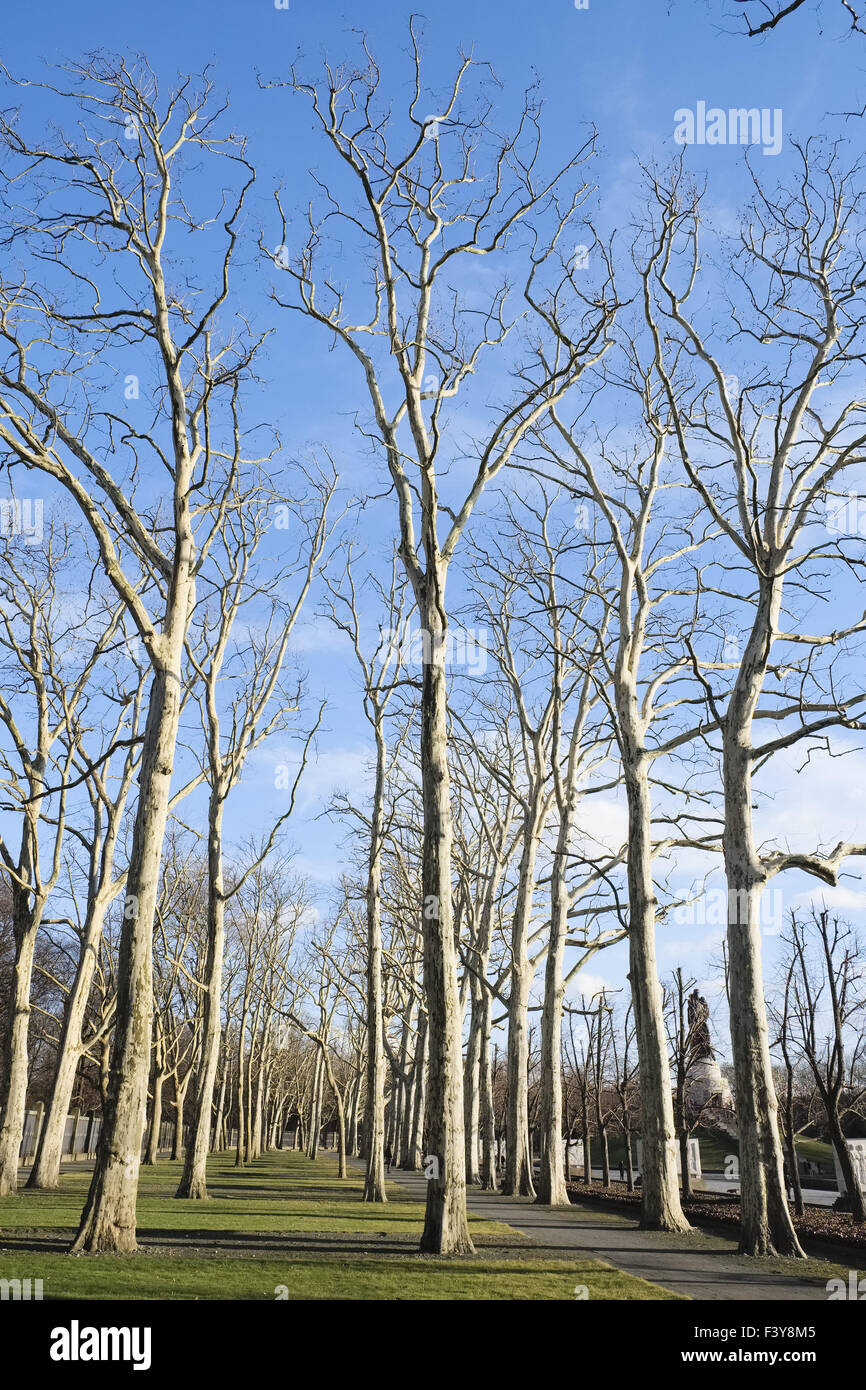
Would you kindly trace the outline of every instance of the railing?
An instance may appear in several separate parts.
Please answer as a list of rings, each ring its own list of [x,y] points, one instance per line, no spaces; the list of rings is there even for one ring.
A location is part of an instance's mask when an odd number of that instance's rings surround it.
[[[79,1109],[68,1114],[65,1122],[61,1153],[65,1160],[75,1160],[94,1156],[102,1122],[100,1117],[91,1114],[82,1115]],[[23,1164],[34,1160],[45,1115],[45,1107],[41,1103],[34,1109],[26,1111],[18,1160]],[[165,1120],[160,1123],[158,1146],[159,1152],[169,1152],[173,1149],[176,1127],[175,1121]],[[227,1148],[236,1148],[238,1133],[235,1127],[227,1138]],[[285,1129],[283,1136],[284,1147],[288,1147],[292,1139],[292,1131]],[[184,1143],[188,1143],[191,1136],[191,1125],[184,1125]],[[147,1133],[142,1144],[144,1149],[147,1142]]]
[[[102,1122],[100,1117],[93,1115],[82,1115],[79,1109],[68,1114],[65,1122],[61,1151],[63,1157],[74,1159],[91,1156],[95,1153],[98,1137]],[[26,1111],[19,1155],[20,1161],[25,1162],[35,1156],[45,1116],[44,1106],[40,1104],[33,1110]]]
[[[75,1110],[66,1117],[62,1141],[61,1154],[65,1160],[94,1157],[102,1122],[101,1118],[92,1114],[81,1114],[80,1110]],[[23,1163],[31,1161],[35,1156],[41,1131],[45,1117],[45,1107],[40,1104],[35,1109],[26,1111],[18,1160]],[[173,1149],[176,1125],[173,1121],[163,1121],[160,1126],[158,1146],[160,1152]],[[184,1128],[184,1140],[188,1142],[190,1129],[187,1124]]]

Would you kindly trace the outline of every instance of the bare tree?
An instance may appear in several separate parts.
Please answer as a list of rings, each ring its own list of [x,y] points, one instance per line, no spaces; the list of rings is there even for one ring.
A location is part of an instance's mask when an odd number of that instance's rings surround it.
[[[681,1209],[676,1172],[676,1145],[655,937],[659,907],[654,864],[674,847],[699,843],[710,849],[719,839],[700,820],[706,793],[696,780],[694,743],[703,727],[687,728],[696,694],[688,688],[689,645],[700,622],[700,582],[689,575],[688,564],[714,533],[690,502],[673,505],[666,453],[669,426],[664,388],[656,370],[652,346],[624,328],[616,357],[607,361],[600,385],[602,402],[618,403],[617,414],[635,409],[632,442],[624,446],[597,427],[587,439],[584,399],[572,425],[557,405],[551,408],[552,435],[540,434],[537,439],[555,474],[570,481],[583,529],[600,536],[611,549],[611,562],[592,565],[587,572],[604,606],[611,636],[599,652],[597,679],[618,744],[628,809],[629,979],[633,995],[639,1060],[643,1157],[641,1225],[653,1229],[685,1230],[688,1226]],[[658,786],[667,793],[679,783],[679,805],[665,818],[654,806]],[[688,745],[691,763],[688,773],[674,765]],[[639,277],[647,272],[637,247],[633,259]],[[666,822],[667,835],[657,828]]]
[[[498,539],[484,546],[472,573],[479,588],[485,583],[485,597],[476,610],[493,642],[493,653],[515,715],[508,730],[517,746],[521,777],[519,786],[496,755],[479,755],[506,786],[523,811],[521,863],[511,933],[509,1009],[509,1142],[505,1180],[506,1190],[533,1191],[529,1158],[528,1047],[529,990],[541,955],[546,957],[539,1060],[540,1177],[537,1200],[547,1205],[566,1205],[562,1136],[562,1006],[566,984],[598,950],[625,935],[604,929],[592,939],[588,924],[605,909],[589,905],[599,887],[606,887],[616,856],[578,845],[578,807],[595,791],[610,790],[609,731],[598,717],[597,663],[607,623],[604,606],[597,603],[593,583],[571,577],[577,544],[569,508],[565,520],[558,491],[541,489],[540,496],[506,502],[506,519],[497,529],[509,538],[504,546]],[[530,927],[540,865],[549,857],[550,917],[535,934]],[[545,842],[546,822],[556,808],[555,840],[548,852]],[[566,975],[566,949],[578,945],[583,953]],[[534,960],[528,955],[533,934],[541,937],[542,945]],[[580,916],[582,928],[569,936],[569,919]]]
[[[2,789],[6,808],[19,822],[19,842],[16,850],[0,837],[0,854],[11,891],[14,950],[9,1013],[2,1041],[0,1108],[0,1194],[16,1191],[19,1152],[22,1140],[28,1069],[31,982],[36,941],[50,897],[60,878],[70,787],[84,779],[76,775],[77,724],[87,703],[89,682],[118,630],[122,606],[105,606],[100,598],[74,616],[65,606],[61,579],[67,572],[68,537],[51,527],[42,554],[7,541],[0,611],[0,649],[7,693],[0,696],[0,719],[9,745],[2,755]]]
[[[798,962],[794,954],[781,964],[779,986],[775,994],[768,999],[768,1014],[770,1023],[776,1036],[771,1041],[771,1048],[777,1048],[783,1059],[784,1084],[779,1113],[781,1131],[787,1152],[789,1172],[795,1210],[799,1216],[805,1213],[796,1142],[799,1135],[813,1125],[812,1103],[815,1092],[814,1081],[804,1111],[803,1100],[803,1083],[810,1073],[794,1047],[794,977]]]
[[[477,690],[472,689],[463,714],[452,707],[455,726],[451,744],[460,809],[455,832],[455,856],[463,894],[465,930],[460,943],[464,990],[468,988],[470,1013],[464,1076],[467,1179],[491,1191],[498,1188],[495,1113],[491,1048],[494,1003],[505,1003],[505,982],[510,972],[510,959],[495,967],[495,978],[489,978],[497,928],[509,909],[504,879],[523,830],[516,820],[519,802],[516,750],[508,741],[506,728],[487,722],[488,705],[478,710]],[[476,715],[470,724],[470,709]]]
[[[862,1060],[866,1017],[866,990],[863,978],[861,945],[853,931],[825,908],[813,911],[809,919],[801,919],[792,911],[788,931],[784,939],[791,975],[792,995],[790,1015],[791,1041],[809,1067],[826,1114],[830,1137],[844,1179],[854,1223],[866,1223],[866,1199],[847,1145],[842,1122],[847,1111],[854,1109],[866,1094],[866,1088],[856,1080]]]
[[[608,1128],[613,1115],[608,1092],[608,1071],[612,1047],[612,1007],[608,1004],[606,991],[602,989],[596,997],[598,1001],[595,1010],[589,1012],[587,1023],[589,1034],[589,1054],[591,1061],[595,1107],[596,1130],[601,1148],[603,1187],[610,1188],[610,1166]]]
[[[689,1164],[689,1139],[694,1130],[704,1119],[715,1098],[709,1097],[699,1104],[695,1102],[690,1084],[694,1073],[695,1064],[701,1057],[697,1019],[689,1018],[688,993],[698,982],[693,979],[685,980],[680,966],[673,973],[670,987],[665,990],[665,1010],[673,1080],[674,1112],[677,1137],[679,1141],[682,1194],[687,1197],[691,1195],[691,1176]]]
[[[769,33],[805,5],[807,0],[753,0],[732,0],[741,8],[737,15],[741,21],[743,32],[750,38],[760,37]],[[858,0],[837,0],[849,32],[866,35],[866,13]],[[817,10],[821,5],[815,0],[809,0]]]
[[[622,1133],[625,1152],[626,1181],[628,1191],[633,1193],[635,1185],[632,1135],[639,1112],[639,1064],[631,1049],[635,1043],[636,1035],[633,1013],[633,1003],[629,1001],[618,1028],[616,1019],[612,1020],[611,1052],[614,1070],[614,1086],[619,1102],[618,1122]]]
[[[192,1137],[176,1196],[200,1200],[207,1198],[206,1162],[210,1144],[213,1096],[220,1042],[220,999],[225,937],[225,901],[241,888],[255,861],[227,887],[223,869],[223,824],[229,797],[241,778],[248,756],[270,736],[286,727],[289,714],[299,708],[300,690],[282,691],[280,681],[295,626],[305,603],[329,534],[328,511],[337,479],[321,475],[311,479],[311,497],[299,505],[275,500],[271,489],[247,487],[245,496],[238,495],[226,520],[224,555],[215,554],[200,626],[188,646],[189,663],[200,685],[205,754],[202,771],[209,785],[208,818],[208,926],[202,1000],[202,1060],[196,1078]],[[301,536],[295,560],[264,580],[255,568],[256,554],[276,506],[281,507],[280,521],[293,516]],[[260,850],[265,859],[285,823],[291,817],[312,741],[321,723],[324,705],[307,735],[285,811],[277,817]],[[240,645],[233,637],[238,621],[251,608],[258,608],[262,634]],[[232,687],[228,729],[224,731],[221,705]],[[218,616],[212,623],[206,608],[208,597],[214,598]],[[235,644],[230,662],[226,658],[231,644]],[[280,595],[295,590],[288,602]]]
[[[459,286],[479,258],[511,250],[509,278],[514,278],[522,251],[524,295],[530,301],[542,267],[587,190],[574,177],[591,152],[591,141],[552,176],[541,171],[537,112],[529,99],[514,137],[495,135],[482,83],[473,98],[464,93],[480,66],[465,56],[436,119],[420,116],[422,73],[414,22],[410,23],[414,86],[401,122],[381,96],[380,70],[363,43],[363,69],[327,69],[319,87],[293,75],[291,87],[309,99],[315,118],[348,182],[342,190],[321,186],[326,210],[318,220],[310,215],[310,237],[295,265],[280,251],[272,255],[295,283],[293,308],[307,315],[351,351],[363,374],[373,417],[372,438],[385,457],[399,512],[399,552],[414,594],[425,643],[421,727],[424,828],[423,911],[425,992],[428,1022],[428,1134],[439,1172],[429,1183],[422,1249],[443,1254],[472,1250],[466,1219],[461,1054],[452,905],[452,835],[447,748],[446,576],[462,535],[487,484],[511,461],[520,442],[559,391],[604,350],[610,304],[591,305],[570,349],[550,366],[541,353],[523,369],[516,395],[499,407],[476,450],[475,474],[450,506],[439,495],[444,478],[441,457],[449,437],[446,407],[465,392],[467,381],[485,364],[489,349],[499,354],[510,329],[505,282],[491,290],[485,310],[461,302]],[[338,225],[359,270],[350,297],[335,286],[320,256]],[[367,282],[369,304],[361,309],[356,286]],[[521,243],[518,233],[531,219],[533,228]],[[285,247],[287,223],[283,214],[281,244]]]
[[[73,89],[47,88],[69,106],[77,122],[74,139],[55,131],[42,141],[30,138],[9,114],[0,123],[6,170],[40,206],[38,217],[27,204],[11,208],[5,232],[29,263],[23,282],[0,287],[0,336],[7,352],[0,366],[0,441],[22,465],[52,479],[73,500],[96,541],[104,570],[137,630],[153,669],[128,876],[110,1086],[93,1180],[74,1249],[94,1252],[135,1250],[135,1205],[145,1108],[152,1007],[152,929],[181,701],[184,643],[195,600],[195,584],[236,488],[244,437],[237,414],[240,385],[256,348],[240,324],[219,323],[228,294],[236,221],[254,174],[236,137],[218,134],[219,110],[210,109],[211,83],[188,80],[161,98],[154,75],[143,65],[133,72],[122,60],[99,59],[63,69]],[[151,429],[136,410],[97,409],[91,397],[104,394],[105,363],[123,363],[123,349],[149,358],[159,380]],[[212,212],[188,209],[181,191],[181,172],[197,155],[240,172],[238,194],[224,193],[214,233]],[[187,293],[170,267],[176,239],[182,264],[190,230],[198,237],[196,264],[205,265],[212,250],[218,258],[215,287]],[[168,486],[167,507],[136,495],[150,467]],[[51,263],[50,288],[42,289],[40,257]],[[126,383],[127,402],[140,393],[137,373]],[[146,575],[155,587],[150,606],[142,591]]]
[[[364,1201],[385,1202],[385,1082],[386,1072],[381,909],[382,856],[386,835],[386,783],[391,767],[386,734],[386,713],[400,677],[404,631],[404,587],[398,580],[395,555],[389,587],[385,590],[371,577],[386,626],[371,656],[364,649],[357,595],[352,570],[352,547],[347,552],[345,575],[341,586],[328,583],[334,600],[328,614],[331,621],[349,637],[362,676],[364,713],[372,729],[376,752],[373,794],[369,818],[369,839],[365,895],[366,917],[366,1105],[364,1122],[366,1157]]]
[[[69,827],[80,840],[86,856],[83,918],[77,923],[78,952],[75,972],[68,988],[58,1043],[57,1065],[50,1099],[27,1186],[40,1189],[55,1188],[59,1183],[62,1143],[77,1067],[85,1052],[84,1023],[106,913],[126,885],[126,871],[115,867],[115,858],[120,845],[124,816],[141,750],[138,738],[147,672],[136,667],[126,683],[117,679],[118,718],[98,755],[86,750],[86,739],[79,726],[74,732],[77,746],[76,767],[87,773],[85,784],[92,814],[90,835],[76,827]],[[110,756],[126,733],[128,739],[119,776],[112,782]]]
[[[724,358],[698,325],[689,301],[702,282],[699,260],[698,196],[677,168],[667,181],[653,175],[650,183],[657,210],[644,300],[683,470],[748,578],[732,586],[728,570],[713,587],[746,606],[744,641],[714,664],[716,671],[732,670],[728,692],[715,689],[695,658],[695,672],[705,683],[709,720],[721,730],[732,1038],[740,1137],[744,1253],[802,1255],[787,1206],[762,976],[760,899],[770,877],[795,868],[834,885],[848,855],[864,853],[864,845],[842,841],[829,851],[799,853],[759,848],[753,818],[753,778],[777,752],[800,745],[826,748],[830,730],[855,727],[864,698],[836,655],[865,629],[862,613],[812,633],[795,599],[804,593],[841,597],[830,576],[843,573],[862,578],[863,539],[828,536],[821,513],[866,454],[866,409],[852,365],[860,359],[866,337],[863,206],[858,175],[843,172],[835,149],[820,157],[808,145],[796,148],[801,177],[795,189],[768,195],[758,183],[731,260],[731,285],[741,300],[731,304],[732,333],[740,346],[764,346],[760,362],[744,358],[735,375],[728,346]],[[774,732],[755,746],[753,724],[768,719]],[[829,384],[835,387],[833,403],[822,410],[817,392]]]
[[[593,1098],[593,1071],[592,1040],[589,1030],[585,1028],[579,1045],[574,1033],[574,1017],[581,1017],[585,1020],[591,1017],[594,1011],[587,1007],[587,999],[582,994],[579,1007],[566,1005],[564,1010],[568,1020],[568,1036],[566,1044],[566,1054],[569,1066],[569,1076],[578,1093],[578,1110],[580,1121],[583,1150],[584,1183],[588,1188],[592,1183],[591,1138],[591,1114]]]
[[[96,1046],[107,1044],[113,1028],[115,993],[110,991],[111,1013],[103,1011],[90,1030],[86,1026],[91,991],[107,912],[123,891],[128,871],[117,864],[118,854],[126,849],[124,828],[133,780],[140,765],[142,713],[149,676],[149,668],[136,660],[137,640],[118,630],[106,653],[110,665],[101,676],[100,704],[117,705],[116,723],[102,728],[99,751],[90,745],[100,718],[94,711],[88,720],[74,719],[70,730],[74,743],[72,784],[83,783],[90,806],[90,830],[84,830],[74,818],[67,820],[67,832],[83,847],[83,910],[79,908],[77,896],[73,888],[71,909],[75,912],[76,967],[67,988],[57,1046],[57,1064],[49,1102],[27,1186],[31,1188],[54,1188],[59,1184],[63,1137],[78,1065]],[[170,797],[170,814],[200,784],[201,776],[195,774]],[[112,772],[115,754],[123,755],[118,773]],[[90,704],[94,705],[95,672],[90,681]]]

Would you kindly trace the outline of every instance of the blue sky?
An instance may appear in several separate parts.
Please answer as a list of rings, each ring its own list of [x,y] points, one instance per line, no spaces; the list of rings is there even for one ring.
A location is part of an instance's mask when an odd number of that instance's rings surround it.
[[[442,0],[424,13],[423,48],[428,82],[449,77],[459,47],[490,63],[503,85],[497,117],[506,125],[529,82],[540,81],[545,100],[546,157],[552,164],[567,157],[595,123],[602,155],[594,172],[606,226],[626,225],[638,212],[639,162],[665,162],[679,152],[673,138],[676,110],[698,106],[781,109],[784,135],[802,139],[818,131],[841,132],[855,155],[862,152],[866,125],[831,114],[861,106],[866,45],[841,39],[842,24],[819,36],[814,14],[803,10],[761,43],[749,42],[724,27],[725,0],[590,0],[587,10],[577,10],[571,0],[539,0],[533,5],[507,0]],[[324,153],[305,103],[286,92],[260,91],[256,80],[282,80],[295,60],[302,73],[316,73],[323,57],[337,62],[357,53],[356,31],[365,30],[389,87],[399,93],[409,81],[407,20],[414,7],[382,0],[349,6],[329,0],[290,0],[289,9],[277,9],[271,0],[185,0],[124,4],[45,0],[36,8],[19,6],[5,16],[1,59],[16,77],[41,77],[43,60],[58,62],[101,48],[145,56],[165,83],[211,64],[215,87],[230,97],[233,127],[248,134],[260,176],[248,226],[270,217],[272,187],[282,185],[288,206],[299,207],[308,195],[307,170],[319,166]],[[300,658],[311,671],[311,694],[326,694],[331,702],[316,766],[301,798],[301,816],[291,834],[305,866],[324,889],[338,863],[340,830],[317,816],[335,786],[361,784],[367,744],[353,662],[320,624],[302,630]],[[351,481],[353,441],[349,405],[360,399],[360,383],[343,355],[327,353],[308,327],[284,325],[268,371],[267,410],[291,453],[326,442]],[[706,145],[689,150],[689,167],[708,178],[707,208],[718,225],[730,225],[748,186],[740,147]],[[848,827],[855,814],[857,777],[848,777],[842,791],[837,781],[816,772],[805,807],[798,790],[780,794],[780,827],[802,819],[806,830],[832,811]],[[255,761],[228,817],[228,834],[239,838],[268,823],[277,750]],[[672,930],[660,941],[660,967],[665,974],[680,961],[702,980],[714,935]],[[622,984],[625,953],[620,949],[592,962],[592,977]],[[754,155],[759,173],[782,177],[789,159],[784,151],[779,157]],[[385,521],[376,542],[385,544]],[[249,267],[257,250],[250,240]]]

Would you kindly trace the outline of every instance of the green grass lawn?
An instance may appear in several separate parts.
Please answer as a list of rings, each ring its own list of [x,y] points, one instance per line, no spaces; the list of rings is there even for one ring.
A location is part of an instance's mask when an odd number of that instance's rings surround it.
[[[739,1141],[721,1131],[705,1129],[699,1126],[694,1133],[700,1142],[702,1168],[707,1171],[724,1171],[725,1160],[728,1155],[739,1153]],[[827,1143],[814,1139],[799,1137],[796,1141],[796,1147],[799,1157],[823,1164],[832,1170],[833,1166],[832,1146]]]
[[[702,1170],[708,1172],[725,1172],[725,1162],[729,1155],[739,1155],[739,1143],[737,1139],[721,1131],[698,1126],[694,1133],[700,1144]],[[833,1157],[831,1145],[818,1140],[798,1137],[796,1147],[800,1157],[833,1168]],[[621,1136],[612,1133],[609,1137],[609,1156],[614,1179],[618,1179],[618,1165],[621,1159],[625,1162],[625,1146]],[[602,1159],[601,1145],[594,1138],[591,1143],[593,1167],[601,1167]],[[573,1167],[573,1177],[582,1174],[582,1166]],[[633,1154],[637,1154],[633,1137]]]
[[[801,1137],[796,1139],[795,1146],[800,1157],[822,1164],[834,1171],[834,1162],[832,1146],[825,1142],[813,1139]]]
[[[362,1202],[362,1177],[356,1169],[341,1182],[333,1156],[323,1154],[314,1163],[295,1151],[268,1154],[245,1169],[234,1169],[231,1154],[213,1154],[209,1164],[210,1201],[198,1204],[173,1198],[182,1165],[166,1161],[142,1172],[138,1209],[140,1252],[128,1257],[70,1257],[64,1250],[76,1227],[91,1175],[84,1170],[63,1176],[61,1189],[53,1193],[26,1192],[0,1199],[0,1278],[42,1279],[44,1299],[391,1299],[574,1300],[577,1286],[586,1286],[590,1299],[662,1299],[676,1296],[595,1260],[539,1252],[525,1237],[507,1226],[470,1217],[476,1255],[453,1260],[418,1255],[417,1242],[422,1228],[423,1206],[390,1183],[388,1204],[379,1207]]]
[[[692,1136],[698,1138],[700,1143],[702,1169],[723,1171],[726,1155],[738,1153],[738,1141],[719,1131],[710,1131],[699,1126]],[[619,1177],[618,1168],[620,1161],[625,1162],[625,1144],[621,1135],[610,1133],[608,1139],[609,1157],[614,1179]],[[591,1141],[592,1163],[594,1168],[600,1168],[602,1164],[602,1147],[594,1137]],[[635,1140],[638,1136],[632,1136],[633,1159],[636,1164],[637,1149]],[[576,1171],[578,1175],[582,1173],[582,1166],[577,1164]]]
[[[721,1132],[707,1130],[698,1126],[693,1136],[698,1138],[700,1143],[702,1168],[709,1170],[723,1170],[726,1155],[738,1152],[738,1142]],[[612,1133],[608,1137],[609,1158],[614,1180],[619,1178],[618,1166],[621,1160],[625,1164],[625,1144],[621,1135]],[[591,1141],[592,1164],[594,1168],[600,1168],[602,1164],[602,1146],[594,1137]],[[637,1162],[636,1140],[639,1136],[632,1135],[633,1162]],[[573,1175],[582,1175],[582,1165],[573,1165]]]

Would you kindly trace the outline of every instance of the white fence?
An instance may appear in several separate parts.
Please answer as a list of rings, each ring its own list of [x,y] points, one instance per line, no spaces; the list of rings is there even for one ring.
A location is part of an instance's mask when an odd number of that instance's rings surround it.
[[[79,1109],[66,1116],[61,1152],[64,1157],[73,1158],[92,1156],[95,1152],[102,1119],[94,1115],[82,1115]],[[45,1115],[44,1107],[40,1105],[26,1112],[19,1155],[22,1162],[32,1159],[35,1155]]]

